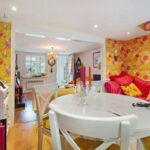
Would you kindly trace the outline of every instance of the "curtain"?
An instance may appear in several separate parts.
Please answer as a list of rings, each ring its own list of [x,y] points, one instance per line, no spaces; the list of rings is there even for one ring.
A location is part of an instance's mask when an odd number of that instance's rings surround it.
[[[72,80],[73,76],[72,73],[73,75],[72,67],[74,66],[72,65],[73,59],[73,55],[58,55],[57,58],[57,82],[59,86],[63,86],[64,84],[70,82],[68,81]]]
[[[64,75],[65,70],[65,66],[67,62],[67,56],[62,55],[58,55],[57,58],[57,82],[59,86],[62,86],[66,83],[65,78],[65,73]]]
[[[67,81],[69,81],[73,80],[74,66],[74,55],[69,55],[68,60],[68,73],[69,71],[68,75],[69,75],[67,79],[69,80]]]

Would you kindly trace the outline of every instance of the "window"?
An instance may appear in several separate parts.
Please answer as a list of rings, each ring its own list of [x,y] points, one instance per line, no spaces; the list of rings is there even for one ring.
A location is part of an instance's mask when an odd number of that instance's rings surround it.
[[[40,73],[45,73],[46,71],[45,56],[35,56],[27,55],[25,58],[25,72],[26,76],[39,76],[42,74]]]

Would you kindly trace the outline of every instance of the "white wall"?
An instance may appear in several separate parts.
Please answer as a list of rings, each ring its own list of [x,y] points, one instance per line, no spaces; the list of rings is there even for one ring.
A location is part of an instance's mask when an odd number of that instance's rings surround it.
[[[88,69],[90,65],[92,69],[92,74],[101,74],[101,69],[97,68],[94,68],[93,65],[93,53],[96,52],[100,51],[100,55],[101,54],[101,50],[100,49],[96,49],[98,50],[88,51],[84,52],[75,54],[75,60],[79,57],[81,59],[82,65],[83,63],[86,67],[86,73],[88,77]]]

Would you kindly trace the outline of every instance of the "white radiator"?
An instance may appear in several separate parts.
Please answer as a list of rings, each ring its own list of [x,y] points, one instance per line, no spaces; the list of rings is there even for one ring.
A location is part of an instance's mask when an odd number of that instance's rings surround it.
[[[44,82],[45,81],[41,80],[37,79],[39,80],[27,80],[26,83],[26,89],[30,90],[31,88],[32,90],[33,86],[44,84]]]

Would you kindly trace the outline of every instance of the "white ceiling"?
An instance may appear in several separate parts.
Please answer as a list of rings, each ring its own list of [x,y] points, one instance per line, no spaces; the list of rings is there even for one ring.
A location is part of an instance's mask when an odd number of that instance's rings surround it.
[[[14,27],[17,32],[22,33],[30,33],[46,35],[50,39],[54,40],[57,36],[61,37],[72,38],[77,40],[81,40],[91,42],[103,42],[105,37],[117,39],[121,40],[125,40],[129,39],[146,34],[146,33],[137,27],[137,25],[150,20],[150,0],[87,0],[27,0],[0,0],[0,14],[5,13],[11,16],[9,19],[14,22]],[[16,34],[17,40],[16,45],[19,49],[20,48],[25,46],[28,47],[27,41],[30,41],[29,46],[30,48],[32,42],[30,37],[29,39],[23,38],[21,34]],[[17,11],[13,12],[11,9],[12,5],[17,7]],[[93,29],[93,24],[98,24],[98,29]],[[125,34],[129,31],[131,34],[129,35]],[[34,42],[38,39],[33,39]],[[32,47],[36,49],[38,47]],[[44,42],[40,44],[41,46]],[[21,42],[20,37],[22,40]]]
[[[89,42],[83,41],[74,41],[76,40],[70,41],[61,41],[51,38],[41,38],[27,37],[25,34],[21,33],[16,33],[16,44],[15,46],[17,51],[40,52],[46,52],[50,51],[51,47],[53,47],[56,52],[60,54],[68,54],[81,52],[86,51],[100,49],[100,43]]]

